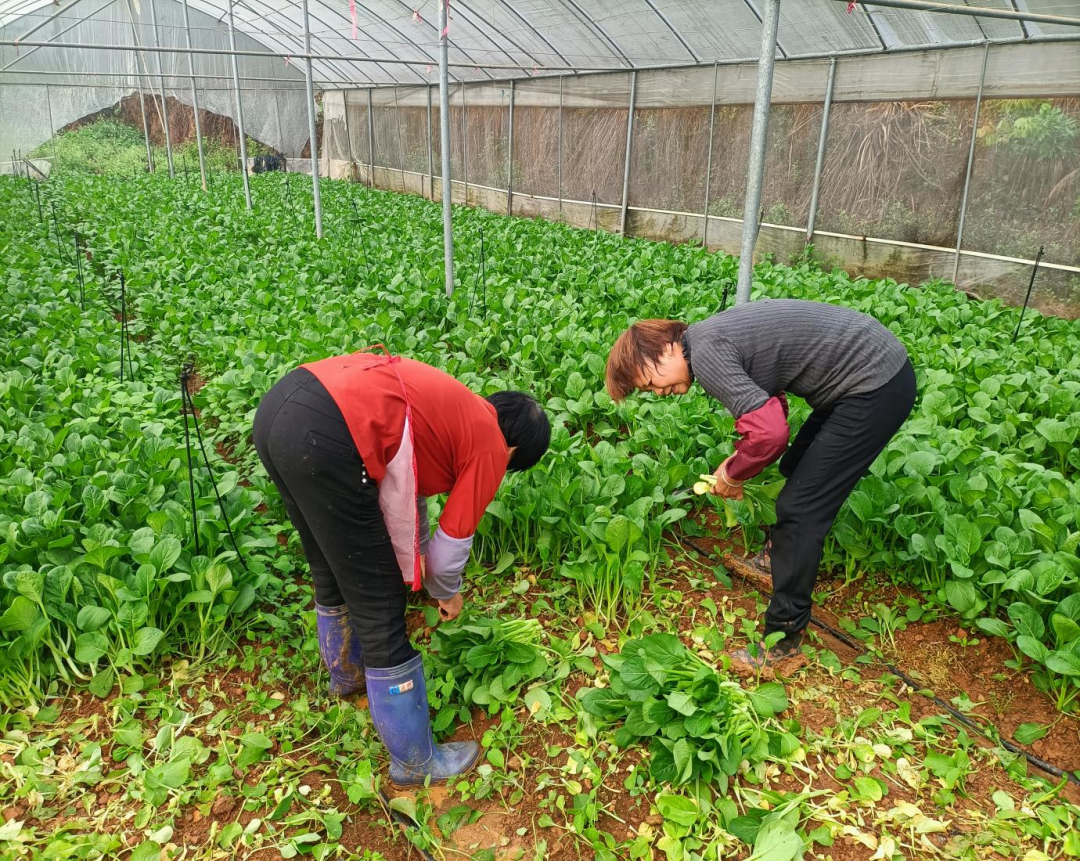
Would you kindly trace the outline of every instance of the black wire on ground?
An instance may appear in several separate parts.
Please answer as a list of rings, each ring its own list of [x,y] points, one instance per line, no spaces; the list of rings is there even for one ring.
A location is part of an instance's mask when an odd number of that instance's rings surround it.
[[[942,699],[931,689],[915,680],[902,670],[887,661],[880,661],[889,671],[914,691],[929,691],[928,698],[936,705],[945,710],[955,719],[969,729],[1012,753],[1023,756],[1033,766],[1057,778],[1063,778],[1076,785],[1080,785],[1080,780],[1073,773],[1045,761],[1003,736],[994,723],[989,723],[997,735],[991,735],[987,730]],[[860,654],[868,654],[864,646],[812,614],[811,623]],[[685,536],[679,536],[679,541],[705,558],[722,564],[722,559],[712,551],[702,548]]]
[[[50,199],[50,204],[52,215],[53,225],[55,232],[55,238],[58,251],[58,255],[62,261],[66,263],[66,257],[64,253],[56,209],[54,200]]]
[[[41,201],[41,193],[39,184],[35,183],[32,189],[32,195],[37,205],[39,220],[39,224],[44,223],[43,211]]]
[[[124,372],[125,354],[127,359],[128,374],[130,381],[134,381],[134,374],[131,356],[131,346],[127,320],[126,301],[126,280],[123,270],[119,270],[120,281],[121,325],[120,382],[124,382]]]
[[[350,197],[350,202],[352,206],[354,217],[354,227],[356,232],[360,237],[364,258],[365,276],[370,277],[371,271],[370,259],[366,243],[365,233],[361,226],[360,218],[357,205],[355,199]]]
[[[193,524],[195,540],[196,555],[199,551],[197,509],[194,490],[193,467],[190,436],[188,425],[188,415],[190,415],[204,463],[211,481],[226,530],[241,566],[247,571],[246,561],[239,548],[225,508],[202,436],[198,419],[189,386],[189,382],[194,371],[194,360],[189,360],[181,368],[182,412],[184,423],[185,441],[187,448],[187,453]]]
[[[1034,262],[1029,283],[1019,319],[1011,343],[1015,345],[1027,307],[1028,307],[1034,284],[1044,250],[1044,246],[1040,246]]]
[[[85,284],[82,257],[82,251],[80,247],[80,234],[76,231],[74,235],[75,252],[80,292],[80,305],[82,310],[85,311]]]

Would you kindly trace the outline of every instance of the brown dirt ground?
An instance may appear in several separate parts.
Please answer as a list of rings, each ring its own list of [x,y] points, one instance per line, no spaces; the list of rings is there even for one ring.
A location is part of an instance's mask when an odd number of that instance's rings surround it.
[[[948,702],[963,694],[975,704],[968,717],[996,727],[1002,738],[1010,739],[1023,722],[1050,726],[1046,736],[1025,747],[1039,758],[1066,771],[1080,771],[1080,716],[1062,714],[1048,696],[1035,687],[1028,673],[1007,669],[1004,661],[1016,659],[1010,646],[1002,639],[966,630],[954,616],[940,617],[930,622],[911,622],[896,634],[896,648],[885,654],[898,668]],[[732,578],[735,590],[744,594],[760,594],[767,600],[770,584],[742,561],[741,543],[696,537],[691,544],[721,556]],[[859,582],[832,590],[824,606],[815,606],[814,615],[833,628],[841,629],[839,617],[853,606],[852,595],[866,586]],[[859,653],[821,629],[810,628],[846,665]],[[916,599],[921,597],[916,590],[887,587],[898,597],[905,594]],[[975,636],[980,642],[966,646],[949,639]],[[1071,798],[1080,799],[1080,788],[1073,783],[1066,792]],[[878,596],[889,604],[887,593]]]
[[[1048,736],[1030,747],[1035,754],[1069,767],[1080,767],[1075,718],[1062,718],[1045,696],[1033,688],[1023,674],[1002,676],[1003,661],[1011,656],[1006,645],[984,637],[979,645],[964,647],[947,639],[958,629],[955,620],[939,619],[927,624],[911,624],[897,636],[897,652],[906,673],[922,676],[944,700],[963,692],[978,705],[972,714],[991,718],[1008,734],[1022,722],[1058,722]],[[574,738],[523,716],[521,741],[507,753],[516,782],[525,796],[510,804],[510,784],[485,800],[465,802],[482,814],[476,822],[461,826],[443,841],[449,857],[465,857],[489,847],[501,861],[524,850],[529,858],[542,839],[547,844],[546,859],[579,859],[590,850],[562,828],[539,828],[540,803],[550,790],[536,791],[541,775],[557,776],[566,754],[553,760],[547,756],[548,747],[573,748]],[[853,681],[814,665],[798,670],[791,716],[814,733],[824,733],[837,722],[833,701],[849,716],[875,704],[886,691],[911,703],[914,719],[942,713],[935,703],[898,683],[889,687],[876,680],[887,673],[882,664],[855,664],[863,680]],[[665,586],[680,596],[672,603],[677,629],[685,635],[706,618],[698,609],[707,596],[719,604],[725,599],[755,619],[766,599],[759,590],[736,577],[730,590],[712,579],[712,564],[689,554],[661,575]],[[382,810],[352,806],[338,781],[328,781],[336,808],[347,814],[340,843],[349,851],[376,850],[392,861],[422,857]],[[246,822],[270,812],[244,810],[240,799],[219,798],[205,817],[192,804],[178,813],[173,842],[192,851],[206,845],[213,823]],[[632,797],[609,777],[597,796],[603,807],[599,825],[620,840],[629,839],[642,823],[659,825],[646,797]],[[63,703],[61,721],[77,725],[85,735],[104,737],[112,704],[80,692]],[[260,687],[259,673],[234,667],[201,677],[199,686],[228,702],[242,702],[252,688]],[[1010,782],[1002,769],[989,765],[968,776],[964,806],[990,814],[995,809],[990,795]],[[868,861],[873,851],[849,838],[840,838],[829,850],[816,849],[836,861]],[[810,639],[813,646],[831,650],[848,666],[860,653],[820,630]],[[457,727],[453,739],[480,738],[497,719],[478,711],[470,724]],[[443,787],[426,792],[426,801],[440,814],[462,802]],[[875,770],[889,785],[889,800],[927,801],[908,787]],[[831,625],[839,626],[835,611],[843,608],[845,595],[835,594],[814,613]],[[409,613],[409,629],[425,641],[431,635],[421,610]],[[815,788],[843,788],[831,777],[831,766],[822,762],[814,782]],[[782,775],[773,787],[790,790],[801,788],[795,777]],[[966,836],[960,831],[934,836],[947,854],[950,840]],[[25,816],[26,810],[18,805],[3,810],[4,819]],[[314,772],[304,780],[317,791],[325,781]],[[246,857],[280,858],[277,851],[265,849]],[[587,681],[573,676],[566,685],[570,694]],[[692,589],[686,574],[714,586]],[[815,696],[799,701],[798,690],[814,690]],[[715,547],[717,543],[697,538],[698,545]],[[252,771],[246,782],[259,781],[258,771]],[[622,763],[627,764],[638,754],[628,753]],[[600,652],[609,650],[602,642],[594,642]],[[195,692],[178,689],[181,698]]]

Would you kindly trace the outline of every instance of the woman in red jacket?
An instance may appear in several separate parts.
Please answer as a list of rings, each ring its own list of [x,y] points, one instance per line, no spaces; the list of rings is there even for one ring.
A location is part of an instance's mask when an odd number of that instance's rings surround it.
[[[282,379],[262,398],[254,420],[254,444],[299,534],[314,580],[320,653],[330,672],[332,694],[349,695],[366,687],[372,719],[391,756],[390,780],[397,785],[421,785],[428,778],[440,781],[470,769],[480,754],[475,742],[433,744],[421,657],[409,643],[405,625],[406,585],[417,591],[423,583],[445,619],[455,619],[462,609],[461,577],[477,526],[507,470],[527,470],[543,456],[551,436],[548,417],[533,398],[521,392],[498,392],[485,400],[437,368],[398,356],[361,352],[305,364]],[[449,493],[433,537],[429,537],[426,496]]]

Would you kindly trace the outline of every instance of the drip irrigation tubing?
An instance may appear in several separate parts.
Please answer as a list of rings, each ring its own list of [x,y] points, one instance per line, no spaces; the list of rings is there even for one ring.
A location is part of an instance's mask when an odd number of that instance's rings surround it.
[[[913,679],[901,669],[889,662],[880,661],[886,669],[914,691],[929,691],[929,698],[934,704],[948,712],[950,716],[972,731],[1011,752],[1024,757],[1029,763],[1042,771],[1059,779],[1063,778],[1080,787],[1080,781],[1075,774],[1039,758],[1011,740],[1004,738],[996,726],[990,723],[997,736],[990,734],[984,727],[972,720],[936,694],[933,690]],[[821,629],[842,643],[860,654],[867,654],[867,650],[859,643],[819,618],[811,615],[811,624]],[[679,542],[709,560],[722,564],[722,559],[714,552],[698,545],[686,536],[678,536]]]

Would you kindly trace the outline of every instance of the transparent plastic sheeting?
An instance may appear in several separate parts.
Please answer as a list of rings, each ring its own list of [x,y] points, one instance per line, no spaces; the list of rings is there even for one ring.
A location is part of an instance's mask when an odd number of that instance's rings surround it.
[[[67,124],[111,106],[140,88],[147,94],[147,112],[159,110],[152,97],[160,95],[159,58],[167,95],[188,106],[192,102],[189,78],[187,55],[80,49],[5,47],[0,49],[0,68],[8,67],[0,77],[0,153],[29,152]],[[309,141],[302,66],[275,58],[239,57],[239,76],[261,79],[241,82],[246,134],[290,156],[298,156]],[[116,0],[103,6],[99,0],[80,0],[70,13],[46,24],[29,38],[147,46],[155,45],[149,0]],[[197,53],[193,58],[201,108],[236,120],[236,106],[230,57]],[[158,41],[163,47],[186,47],[182,5],[171,0],[157,0]],[[229,49],[228,32],[224,25],[202,12],[189,8],[193,47]],[[15,39],[29,29],[35,18],[23,17],[0,26],[0,39]],[[235,42],[238,50],[266,51],[265,47],[239,32]],[[76,23],[78,14],[90,16]]]
[[[950,71],[928,79],[919,98],[865,99],[860,84],[889,95],[905,91],[898,70],[928,67],[933,59],[922,55],[840,59],[837,63],[817,210],[815,244],[827,259],[905,280],[952,279],[968,155],[974,129],[975,145],[958,283],[978,294],[1022,303],[1037,249],[1045,246],[1044,265],[1036,281],[1034,301],[1043,311],[1080,315],[1080,52],[1075,43],[993,46],[987,58],[987,81],[977,130],[973,126],[983,48],[951,50]],[[711,111],[714,69],[637,72],[628,197],[631,214],[628,232],[680,241],[701,241],[706,204],[710,215],[709,244],[736,251],[746,183],[753,94],[744,68],[720,66],[715,69],[716,105]],[[513,155],[515,212],[526,195],[590,204],[593,196],[609,210],[621,206],[630,74],[622,73],[515,81]],[[779,63],[771,113],[761,208],[763,253],[796,254],[805,245],[829,68],[828,60]],[[486,83],[451,88],[452,179],[505,189],[509,117],[508,86]],[[375,165],[427,174],[427,88],[399,87],[372,92],[376,123]],[[326,134],[329,158],[369,163],[366,91],[328,95]],[[350,155],[334,128],[346,98],[353,150]],[[432,113],[434,172],[438,175],[438,107]],[[466,104],[467,159],[461,162],[462,101]],[[1039,96],[1040,90],[1072,89],[1072,96]],[[1053,68],[1054,81],[1028,72]],[[586,227],[590,213],[576,212],[577,222]],[[505,197],[490,204],[504,212]]]
[[[505,99],[505,79],[515,76],[530,84],[557,71],[619,69],[624,81],[629,67],[683,65],[671,72],[639,74],[638,103],[641,108],[677,108],[709,98],[713,62],[742,63],[725,69],[719,104],[739,105],[752,102],[761,32],[755,5],[749,0],[530,0],[479,4],[450,1],[449,51],[456,96],[476,85],[479,108],[487,104],[482,84]],[[92,45],[154,46],[149,0],[0,0],[0,38],[85,43],[85,49],[0,47],[1,151],[32,149],[49,137],[46,101],[52,101],[52,129],[105,108],[137,89],[156,91],[159,58],[169,96],[190,103],[186,55],[105,51]],[[350,58],[312,61],[316,89],[327,90],[395,84],[401,89],[437,81],[437,0],[415,5],[392,0],[354,3],[355,21],[348,0],[310,0],[311,50]],[[782,60],[837,51],[889,51],[916,46],[944,47],[973,40],[1059,37],[1071,28],[863,7],[850,14],[836,0],[782,0],[777,56]],[[302,70],[290,58],[304,49],[304,27],[297,0],[238,0],[233,7],[238,49],[276,53],[279,57],[239,57],[247,132],[288,155],[299,155],[307,140]],[[908,55],[901,66],[866,67],[867,76],[849,74],[837,99],[932,99],[977,80],[982,61],[976,52]],[[606,79],[566,78],[568,139],[589,134],[588,123],[615,124],[619,108],[601,90]],[[829,61],[809,60],[777,65],[774,102],[790,104],[819,100]],[[236,119],[229,57],[197,54],[193,61],[206,109]],[[493,127],[494,147],[478,117],[476,142],[455,138],[455,158],[462,173],[493,180],[505,129]],[[227,0],[190,0],[191,36],[195,48],[227,49]],[[1017,65],[1017,54],[995,51],[989,79],[1054,82],[1057,69],[1033,52]],[[583,178],[573,155],[563,167],[571,194],[596,195],[611,202],[621,188],[614,150],[598,177]],[[161,46],[183,48],[186,43],[181,4],[175,0],[155,0]],[[395,129],[383,104],[376,112],[376,142],[387,141],[386,161],[417,161],[417,151],[393,153],[418,127]],[[1024,0],[1029,11],[1080,15],[1080,0]],[[551,187],[551,160],[536,166],[520,163],[525,185]],[[626,85],[614,78],[615,100],[625,102]],[[1010,9],[1013,0],[979,0],[987,6]],[[19,83],[50,84],[46,100],[44,87],[18,88]],[[591,117],[576,111],[589,107],[604,108]],[[677,199],[696,202],[697,195],[680,194]],[[907,92],[892,95],[900,81]],[[552,106],[525,102],[527,109]],[[526,127],[539,114],[525,115]]]
[[[755,59],[760,49],[760,4],[749,0],[496,0],[482,3],[450,0],[449,52],[455,80],[482,81],[506,76],[477,66],[502,63],[522,67],[512,73],[527,77],[533,67],[625,68]],[[309,0],[311,28],[315,53],[411,60],[417,65],[316,61],[315,77],[321,88],[333,85],[418,84],[436,80],[427,64],[437,64],[438,0],[405,3],[398,0]],[[944,46],[959,42],[1043,37],[1069,32],[1067,27],[860,6],[851,14],[837,0],[783,0],[780,9],[778,57],[834,52]],[[287,54],[301,53],[304,45],[301,6],[296,0],[243,0],[233,7],[238,30],[272,51]],[[21,32],[58,9],[52,0],[0,0],[0,23],[17,22]],[[1077,14],[1075,0],[1024,0],[1020,8],[1034,13]],[[225,18],[228,0],[191,0],[192,7],[218,23]],[[59,20],[69,23],[93,8],[93,0],[77,0]],[[978,0],[977,5],[1006,10],[1015,9],[1012,0]],[[161,13],[176,0],[160,0]]]

